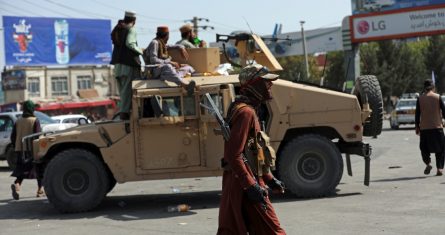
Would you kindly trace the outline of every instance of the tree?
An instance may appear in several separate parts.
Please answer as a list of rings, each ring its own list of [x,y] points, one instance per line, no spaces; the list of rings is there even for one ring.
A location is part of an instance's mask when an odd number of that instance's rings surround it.
[[[343,85],[346,80],[345,68],[344,63],[344,52],[342,51],[334,51],[336,52],[331,52],[327,54],[327,58],[328,64],[326,71],[325,80],[325,86],[332,88],[341,90],[343,89]]]
[[[444,55],[445,49],[445,36],[441,35],[436,35],[428,38],[428,44],[425,50],[425,61],[426,69],[429,74],[434,71],[436,82],[437,92],[441,93],[445,92],[445,53]]]
[[[306,78],[304,58],[303,56],[290,56],[278,58],[278,62],[282,65],[283,71],[279,72],[280,78],[292,81],[300,81],[305,82],[314,83],[318,84],[320,80],[321,74],[317,67],[315,59],[309,56],[309,68],[310,78]]]
[[[409,42],[388,40],[365,44],[362,44],[360,48],[363,74],[372,74],[376,75],[380,83],[383,97],[385,97],[387,107],[391,106],[390,105],[391,96],[400,96],[404,93],[420,92],[422,82],[427,76],[424,64],[424,57],[422,52],[425,47],[425,43],[419,42]]]

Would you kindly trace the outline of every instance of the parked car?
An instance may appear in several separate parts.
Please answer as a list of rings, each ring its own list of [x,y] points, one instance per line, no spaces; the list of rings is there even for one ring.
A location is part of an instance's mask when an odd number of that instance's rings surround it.
[[[393,0],[366,0],[364,3],[363,7],[366,9],[371,10],[378,10],[384,7],[388,7],[392,6],[397,3]]]
[[[9,166],[12,170],[15,166],[15,157],[13,153],[14,151],[11,144],[10,137],[13,127],[18,118],[22,117],[22,112],[5,112],[0,114],[0,160],[7,160]],[[64,130],[77,125],[73,123],[59,123],[47,115],[39,111],[35,111],[34,114],[38,119],[41,125],[42,131],[55,131]]]
[[[87,123],[91,123],[91,120],[90,120],[86,117],[84,115],[78,114],[67,114],[69,115],[64,115],[52,116],[51,118],[55,120],[59,123],[68,123],[79,124],[79,120],[83,119],[86,120]]]
[[[397,103],[394,110],[391,113],[390,120],[389,118],[391,129],[399,129],[399,125],[415,124],[415,119],[416,103],[417,99],[415,98],[401,98]]]

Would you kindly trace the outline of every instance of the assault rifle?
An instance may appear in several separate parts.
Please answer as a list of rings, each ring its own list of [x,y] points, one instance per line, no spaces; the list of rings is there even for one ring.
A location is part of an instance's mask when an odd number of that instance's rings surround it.
[[[219,123],[224,140],[227,141],[230,139],[230,128],[228,124],[229,123],[226,123],[218,108],[211,97],[209,93],[206,93],[205,96],[206,99],[210,106],[210,107],[202,103],[199,105],[207,109],[210,113],[214,115],[218,122]]]
[[[230,139],[230,129],[229,125],[224,119],[215,103],[209,93],[205,93],[205,97],[207,101],[210,106],[206,105],[207,104],[200,103],[200,107],[201,106],[205,108],[211,113],[214,115],[218,122],[219,123],[224,140],[227,141]],[[250,171],[252,175],[254,175],[252,170],[245,157],[243,153],[242,159],[248,171]],[[266,212],[267,208],[266,203],[262,202],[262,207]],[[256,183],[258,183],[257,178],[256,180],[255,176],[253,177]]]

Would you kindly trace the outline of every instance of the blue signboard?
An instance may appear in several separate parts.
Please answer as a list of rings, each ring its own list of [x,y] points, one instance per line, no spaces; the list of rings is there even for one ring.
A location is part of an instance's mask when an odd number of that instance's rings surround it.
[[[366,13],[383,11],[400,9],[426,6],[430,5],[445,4],[445,0],[351,0],[352,10],[352,14],[359,14]]]
[[[110,64],[112,47],[110,38],[111,26],[111,20],[105,20],[78,19],[66,18],[21,17],[3,16],[3,23],[5,43],[5,57],[6,65],[23,66],[69,65]]]

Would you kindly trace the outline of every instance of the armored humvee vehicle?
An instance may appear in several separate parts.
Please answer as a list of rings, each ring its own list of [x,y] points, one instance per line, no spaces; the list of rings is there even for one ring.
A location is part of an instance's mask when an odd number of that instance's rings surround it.
[[[64,131],[42,134],[32,142],[34,160],[45,165],[44,186],[49,200],[60,212],[78,212],[90,210],[97,206],[116,183],[147,180],[216,176],[221,175],[220,159],[223,155],[223,137],[213,130],[218,128],[218,122],[207,109],[200,107],[204,94],[209,93],[221,112],[225,114],[230,104],[234,99],[239,87],[238,74],[225,76],[211,76],[191,77],[197,84],[194,95],[188,96],[185,90],[173,83],[157,80],[141,80],[133,82],[132,109],[130,121],[110,121],[81,125]],[[277,176],[284,182],[291,193],[301,197],[317,197],[327,195],[333,192],[340,181],[343,173],[343,153],[350,173],[350,154],[364,157],[366,165],[365,183],[369,182],[369,157],[371,153],[371,147],[363,141],[363,135],[376,136],[380,134],[382,122],[382,107],[381,94],[378,82],[373,76],[363,76],[358,78],[355,94],[348,94],[313,86],[295,83],[281,79],[275,81],[272,90],[274,99],[266,105],[262,106],[259,117],[271,139],[271,143],[277,152]],[[246,64],[255,61],[266,66],[272,71],[282,69],[259,36],[253,35],[244,35],[235,39],[241,59]]]

